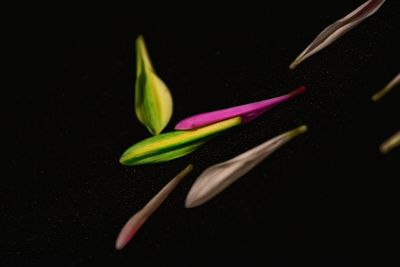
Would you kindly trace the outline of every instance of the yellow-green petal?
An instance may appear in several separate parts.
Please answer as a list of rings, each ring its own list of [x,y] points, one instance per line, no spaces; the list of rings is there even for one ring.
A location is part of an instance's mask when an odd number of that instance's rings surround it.
[[[396,77],[391,80],[385,87],[372,96],[372,100],[376,102],[378,101],[385,95],[395,87],[399,84],[400,84],[400,72]]]
[[[173,131],[148,138],[137,143],[126,150],[120,158],[120,162],[124,165],[132,166],[153,163],[164,162],[187,155],[195,150],[207,141],[219,133],[235,126],[239,125],[241,122],[241,117],[237,117],[230,119],[192,130],[184,131]]]
[[[389,152],[396,147],[400,146],[400,129],[399,131],[384,142],[381,144],[379,150],[380,148],[381,153],[385,154]]]
[[[171,94],[168,88],[162,80],[156,75],[146,48],[144,40],[142,36],[139,36],[136,41],[136,72],[135,95],[135,112],[140,122],[154,135],[159,134],[167,125],[172,115],[173,109],[173,103]]]

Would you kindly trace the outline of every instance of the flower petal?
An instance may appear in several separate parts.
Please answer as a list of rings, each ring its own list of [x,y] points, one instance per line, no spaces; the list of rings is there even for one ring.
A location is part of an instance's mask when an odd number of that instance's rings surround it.
[[[363,21],[365,19],[373,14],[381,7],[385,0],[369,0],[360,6],[352,12],[329,26],[322,31],[311,43],[290,65],[290,69],[293,69],[304,60],[318,52],[329,45]]]
[[[173,105],[172,97],[169,90],[165,84],[156,74],[154,70],[149,57],[147,51],[143,37],[139,36],[136,41],[137,67],[135,89],[135,112],[140,122],[145,125],[150,132],[154,135],[159,134],[167,125],[172,115]]]
[[[385,95],[390,91],[396,86],[400,83],[400,72],[396,77],[391,80],[384,88],[372,96],[372,100],[376,102],[377,101],[378,101]]]
[[[238,179],[247,173],[268,156],[276,150],[296,136],[307,131],[307,126],[304,125],[282,134],[254,148],[227,161],[215,165],[205,170],[196,180],[187,196],[185,204],[186,208],[191,208],[201,205],[218,194]]]
[[[184,130],[193,129],[231,118],[239,116],[242,118],[242,123],[247,123],[253,120],[264,113],[266,111],[274,107],[279,104],[284,102],[300,94],[304,93],[306,87],[302,86],[288,94],[273,98],[261,101],[225,109],[204,113],[197,115],[192,116],[185,119],[179,122],[175,127],[176,130]]]
[[[148,138],[132,146],[124,152],[120,159],[120,162],[125,165],[139,165],[153,163],[163,162],[184,156],[194,151],[201,145],[216,135],[232,127],[239,125],[241,121],[240,117],[236,117],[231,119],[223,121],[204,127],[188,131],[175,131],[166,133]]]
[[[383,143],[382,143],[380,147],[380,151],[384,154],[388,153],[389,152],[396,147],[400,145],[400,131],[397,132],[397,133],[392,136]]]
[[[116,241],[115,247],[119,250],[126,246],[126,245],[150,216],[163,202],[173,190],[186,175],[193,169],[193,165],[190,164],[167,184],[163,187],[161,191],[154,196],[145,206],[131,217],[121,230]]]

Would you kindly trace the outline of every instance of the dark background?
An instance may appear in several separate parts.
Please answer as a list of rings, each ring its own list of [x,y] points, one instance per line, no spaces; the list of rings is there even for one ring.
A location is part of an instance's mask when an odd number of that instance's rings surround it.
[[[13,91],[7,100],[12,107],[4,126],[13,134],[6,140],[6,175],[2,177],[3,194],[0,205],[6,224],[1,252],[2,266],[27,265],[88,266],[92,264],[108,265],[153,266],[157,264],[179,266],[213,266],[234,263],[245,265],[297,266],[301,263],[320,266],[353,266],[362,261],[378,257],[375,248],[384,246],[386,239],[396,240],[398,197],[395,183],[398,179],[399,149],[381,156],[377,146],[399,129],[399,90],[395,89],[377,104],[369,99],[399,72],[399,1],[387,1],[379,11],[336,42],[290,71],[288,66],[322,29],[360,5],[363,1],[336,1],[276,1],[259,6],[247,2],[218,5],[165,3],[114,7],[40,6],[24,11],[32,16],[20,22],[25,30],[17,33],[24,36],[23,50],[35,59],[18,62],[22,73],[39,72],[44,81]],[[248,125],[239,126],[221,135],[186,157],[157,165],[126,167],[119,164],[119,156],[130,145],[150,135],[134,116],[135,38],[143,33],[155,68],[171,90],[174,100],[174,115],[165,131],[170,131],[178,121],[190,115],[264,99],[284,94],[303,84],[309,89],[305,94],[272,110]],[[183,207],[185,197],[193,181],[205,168],[243,152],[270,138],[305,123],[310,130],[282,148],[216,198],[201,207],[188,210]],[[119,230],[130,216],[142,206],[188,163],[193,163],[195,167],[122,252],[113,247]]]

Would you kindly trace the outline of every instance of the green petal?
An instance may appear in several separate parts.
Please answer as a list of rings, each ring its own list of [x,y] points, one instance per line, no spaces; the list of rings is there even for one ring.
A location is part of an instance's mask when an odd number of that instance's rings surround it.
[[[121,164],[132,166],[153,163],[163,162],[184,156],[192,152],[207,141],[219,133],[242,123],[240,117],[236,117],[231,119],[223,121],[193,130],[185,131],[175,131],[166,133],[148,138],[137,143],[126,150],[121,157],[120,160]]]
[[[135,91],[135,112],[140,122],[145,125],[150,132],[154,135],[159,134],[167,125],[172,115],[173,107],[173,103],[171,93],[165,84],[156,74],[154,70],[147,51],[143,37],[139,36],[136,41],[136,49],[137,59]]]

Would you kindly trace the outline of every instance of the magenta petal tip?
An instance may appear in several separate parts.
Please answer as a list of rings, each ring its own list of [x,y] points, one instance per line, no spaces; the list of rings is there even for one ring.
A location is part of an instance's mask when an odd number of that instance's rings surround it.
[[[120,232],[116,241],[115,246],[116,249],[119,250],[123,249],[127,244],[135,235],[137,232],[145,222],[147,218],[144,218],[140,220],[137,220],[139,216],[135,216],[127,222]]]

